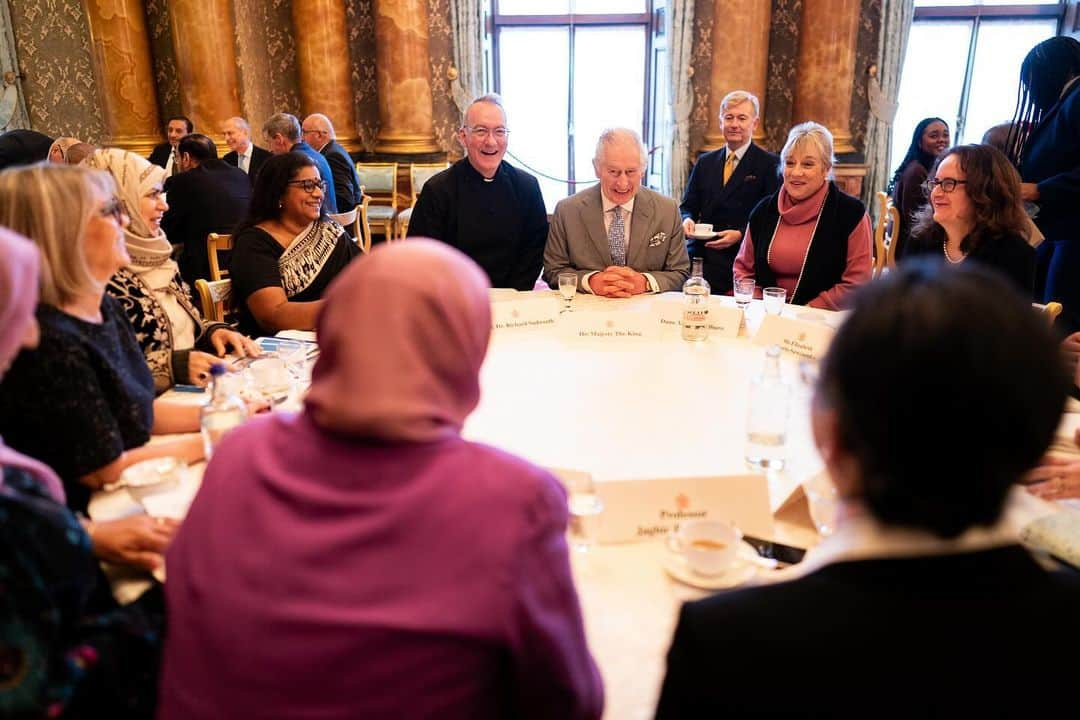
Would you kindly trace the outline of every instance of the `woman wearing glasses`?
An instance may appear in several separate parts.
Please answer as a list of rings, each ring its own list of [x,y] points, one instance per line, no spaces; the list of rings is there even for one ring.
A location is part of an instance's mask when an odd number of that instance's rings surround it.
[[[948,148],[950,140],[949,128],[945,121],[936,117],[928,117],[919,122],[914,131],[907,153],[897,168],[888,189],[900,217],[900,226],[895,234],[896,258],[902,257],[910,236],[913,216],[926,202],[923,186],[928,176],[930,169],[937,157]]]
[[[156,392],[161,393],[180,382],[204,386],[208,383],[210,367],[229,351],[240,356],[259,353],[255,344],[223,323],[206,323],[193,304],[189,288],[182,281],[177,264],[172,258],[172,247],[161,228],[162,217],[168,209],[163,192],[164,169],[129,151],[113,148],[96,151],[83,162],[86,166],[108,172],[117,183],[118,195],[130,222],[124,229],[126,247],[131,260],[112,277],[107,288],[129,318],[153,375]]]
[[[1020,197],[1020,179],[1016,170],[1003,153],[987,145],[964,145],[949,149],[939,158],[926,184],[929,201],[916,215],[906,256],[931,255],[954,265],[970,260],[995,269],[1009,277],[1017,289],[1030,299],[1033,290],[1035,251],[1025,240],[1027,225]]]
[[[341,227],[326,216],[322,202],[326,186],[312,160],[299,152],[288,152],[267,160],[256,179],[248,216],[235,232],[230,268],[235,301],[239,310],[241,330],[249,334],[270,335],[285,329],[313,329],[322,304],[321,295],[332,280],[360,252]]]

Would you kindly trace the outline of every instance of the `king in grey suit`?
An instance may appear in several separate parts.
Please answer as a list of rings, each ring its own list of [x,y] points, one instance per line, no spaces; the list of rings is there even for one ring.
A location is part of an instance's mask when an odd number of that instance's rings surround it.
[[[680,289],[688,274],[689,264],[679,210],[673,200],[642,187],[641,180],[645,167],[645,152],[637,133],[627,129],[605,130],[598,143],[594,166],[600,182],[597,186],[581,191],[557,204],[550,226],[544,254],[544,279],[554,288],[560,272],[572,271],[578,274],[578,291],[613,297],[624,297],[647,292],[663,292]],[[612,216],[618,206],[626,227],[624,262],[613,256],[612,226],[619,223]]]

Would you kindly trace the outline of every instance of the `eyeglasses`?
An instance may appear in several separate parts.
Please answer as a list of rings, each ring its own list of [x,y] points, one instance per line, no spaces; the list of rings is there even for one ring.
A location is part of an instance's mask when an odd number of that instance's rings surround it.
[[[319,135],[328,134],[328,132],[323,130],[315,129],[304,129],[301,134],[317,134]]]
[[[929,196],[936,187],[940,186],[944,193],[950,193],[954,191],[957,185],[967,184],[967,180],[957,180],[953,178],[945,178],[940,180],[936,179],[928,180],[924,183],[925,194]]]
[[[287,182],[288,185],[298,187],[309,194],[313,194],[316,188],[317,188],[321,191],[325,192],[328,186],[326,181],[321,179],[317,180],[307,179],[302,180],[292,180]]]
[[[126,214],[123,203],[120,199],[113,197],[112,200],[98,211],[99,217],[106,218],[112,217],[117,223],[122,225]]]
[[[509,134],[509,130],[504,127],[498,127],[493,129],[481,126],[474,126],[472,127],[466,126],[462,128],[475,138],[482,141],[487,139],[491,135],[497,140],[505,140]]]

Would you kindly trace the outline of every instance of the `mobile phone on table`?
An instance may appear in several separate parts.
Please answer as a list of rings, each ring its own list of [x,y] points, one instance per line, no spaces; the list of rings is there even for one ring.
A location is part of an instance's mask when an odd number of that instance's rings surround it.
[[[748,535],[744,535],[742,539],[754,548],[757,553],[764,558],[776,560],[780,565],[792,565],[801,562],[806,552],[804,549]]]

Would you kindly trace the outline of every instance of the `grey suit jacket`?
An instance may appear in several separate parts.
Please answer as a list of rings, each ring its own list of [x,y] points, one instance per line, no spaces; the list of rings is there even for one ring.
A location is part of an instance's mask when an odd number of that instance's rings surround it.
[[[554,288],[557,284],[559,272],[576,271],[580,288],[583,276],[613,265],[604,223],[601,190],[598,184],[559,202],[556,207],[550,224],[544,256],[544,280]],[[679,210],[674,201],[642,186],[635,197],[628,251],[627,265],[636,271],[652,274],[662,292],[680,289],[688,276],[690,265],[685,245]]]

